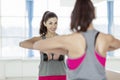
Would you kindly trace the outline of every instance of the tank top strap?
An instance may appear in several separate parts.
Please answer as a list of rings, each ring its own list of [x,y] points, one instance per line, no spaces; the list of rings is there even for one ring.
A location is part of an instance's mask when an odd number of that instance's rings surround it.
[[[94,45],[96,44],[96,40],[100,32],[97,32],[95,36]]]
[[[84,37],[86,41],[86,50],[87,50],[89,46],[89,49],[94,50],[95,50],[95,46],[96,38],[99,33],[97,30],[93,29],[94,30],[87,30],[86,32],[82,32],[82,34]]]

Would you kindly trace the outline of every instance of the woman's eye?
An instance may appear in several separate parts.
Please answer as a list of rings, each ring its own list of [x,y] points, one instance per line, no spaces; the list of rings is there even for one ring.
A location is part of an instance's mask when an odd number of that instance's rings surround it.
[[[54,23],[57,24],[57,22]]]
[[[52,23],[48,23],[51,25],[52,25]]]

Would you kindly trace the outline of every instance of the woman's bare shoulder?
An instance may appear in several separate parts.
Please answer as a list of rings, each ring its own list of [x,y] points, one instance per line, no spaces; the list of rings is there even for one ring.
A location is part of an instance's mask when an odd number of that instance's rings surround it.
[[[102,33],[102,32],[98,35],[100,36],[104,39],[110,40],[114,37],[110,34]]]
[[[30,39],[27,40],[36,41],[41,40],[43,38],[40,36],[35,36]]]
[[[71,34],[62,35],[61,38],[64,40],[72,38],[72,37],[76,35],[73,33]]]
[[[113,35],[104,33],[100,33],[98,36],[97,42],[101,43],[99,44],[104,44],[105,46],[109,45],[108,46],[112,43],[113,43],[113,42],[115,39]]]
[[[66,34],[62,35],[56,36],[52,38],[49,38],[49,40],[54,41],[56,41],[60,43],[64,43],[65,41],[65,43],[69,41],[72,37],[72,34]]]

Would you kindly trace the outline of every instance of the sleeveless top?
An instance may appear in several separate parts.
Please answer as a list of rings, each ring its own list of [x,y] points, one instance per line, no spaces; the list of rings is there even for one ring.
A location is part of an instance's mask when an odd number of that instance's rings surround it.
[[[86,41],[86,48],[85,52],[81,57],[76,59],[72,59],[68,58],[67,61],[68,70],[67,71],[67,80],[106,80],[105,67],[106,58],[103,57],[96,52],[95,49],[96,38],[99,32],[95,30],[89,30],[85,32],[82,32],[82,34],[84,37]]]
[[[64,60],[61,61],[55,60],[44,61],[43,57],[44,59],[44,54],[43,56],[42,51],[40,55],[40,59],[39,72],[39,76],[55,76],[56,75],[57,76],[62,75],[60,76],[65,75],[66,75],[66,70],[65,67],[66,69],[65,64]],[[46,39],[45,35],[43,38],[44,39]]]

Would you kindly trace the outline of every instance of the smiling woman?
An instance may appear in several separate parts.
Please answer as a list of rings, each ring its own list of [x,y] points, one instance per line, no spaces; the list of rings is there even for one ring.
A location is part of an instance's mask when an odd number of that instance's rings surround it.
[[[39,76],[38,80],[49,80],[47,79],[52,80],[66,80],[66,75],[65,66],[64,59],[64,55],[62,55],[62,52],[65,52],[61,50],[57,50],[57,53],[60,53],[58,54],[50,53],[50,54],[43,52],[39,52],[41,53],[40,56],[41,61],[40,59],[39,72]],[[51,38],[59,35],[56,32],[58,20],[58,18],[56,14],[52,12],[48,11],[46,11],[43,15],[42,19],[40,23],[40,28],[39,32],[40,36],[34,37],[30,39],[25,40],[21,42],[20,41],[20,46],[24,48],[33,49],[33,45],[36,41],[41,40],[42,40],[46,39]]]
[[[28,18],[26,6],[26,1],[32,1],[30,0],[9,0],[11,1],[5,0],[0,0],[0,17],[1,15],[0,20],[1,25],[0,28],[1,32],[0,37],[1,37],[0,39],[1,43],[0,41],[1,46],[0,55],[2,57],[19,58],[28,58],[29,51],[18,47],[19,42],[25,39],[28,39],[29,37],[29,33],[31,33],[31,35],[39,35],[38,32],[39,27],[39,22],[42,17],[42,15],[45,11],[50,9],[58,14],[59,14],[59,20],[58,29],[55,31],[59,34],[66,34],[70,32],[71,31],[65,29],[68,28],[69,22],[69,14],[67,13],[70,13],[72,8],[70,7],[64,7],[60,6],[60,1],[58,0],[52,0],[57,4],[53,4],[51,1],[47,0],[33,0],[34,5],[33,6],[33,19],[31,23],[32,25],[32,30],[30,31],[29,29]],[[33,51],[34,57],[37,57],[38,59],[39,55],[37,51]],[[64,9],[65,11],[61,13]],[[11,52],[12,54],[8,53]],[[67,27],[64,27],[65,26]]]

